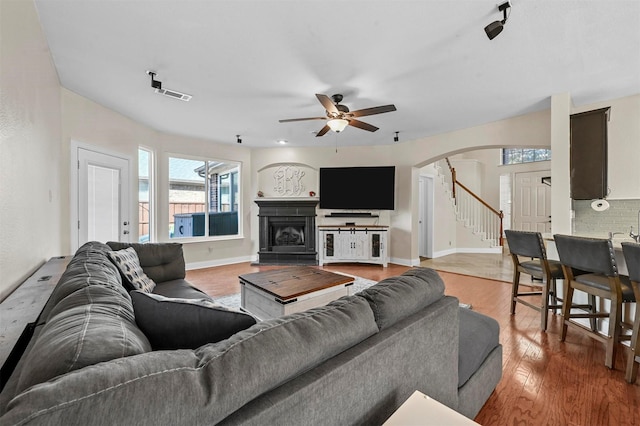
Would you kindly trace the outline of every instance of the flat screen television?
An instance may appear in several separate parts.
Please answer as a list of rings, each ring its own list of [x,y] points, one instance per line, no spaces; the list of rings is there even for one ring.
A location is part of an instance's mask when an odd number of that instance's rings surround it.
[[[375,167],[348,167],[320,168],[319,175],[319,195],[320,199],[319,206],[322,209],[367,210],[394,210],[395,188],[395,166],[379,166]]]

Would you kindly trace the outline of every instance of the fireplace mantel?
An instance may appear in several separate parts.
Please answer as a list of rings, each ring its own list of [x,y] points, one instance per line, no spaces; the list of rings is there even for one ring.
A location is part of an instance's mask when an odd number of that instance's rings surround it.
[[[316,202],[316,206],[320,199],[316,197],[259,197],[254,199],[254,202],[259,205],[263,203],[274,203],[285,202],[289,203],[306,202]]]

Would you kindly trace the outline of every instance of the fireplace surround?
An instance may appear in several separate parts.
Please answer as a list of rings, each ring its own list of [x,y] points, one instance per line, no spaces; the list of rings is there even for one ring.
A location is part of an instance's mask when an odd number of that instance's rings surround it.
[[[318,199],[306,199],[284,198],[272,199],[264,198],[255,200],[259,207],[259,241],[258,264],[265,265],[269,264],[286,265],[317,265],[316,234],[316,227],[315,222]]]

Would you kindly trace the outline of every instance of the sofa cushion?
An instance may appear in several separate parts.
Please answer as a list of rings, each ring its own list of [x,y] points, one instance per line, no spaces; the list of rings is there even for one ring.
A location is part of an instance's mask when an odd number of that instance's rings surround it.
[[[118,290],[102,286],[92,285],[81,289],[68,296],[54,307],[48,320],[24,362],[29,367],[22,370],[17,388],[18,393],[36,384],[47,381],[62,374],[101,362],[151,351],[151,344],[135,324],[132,305],[128,297],[120,294]]]
[[[46,322],[50,315],[50,311],[62,300],[76,291],[89,286],[109,287],[122,295],[122,297],[127,297],[127,291],[123,287],[119,271],[106,254],[112,250],[107,245],[97,242],[89,242],[80,247],[68,265],[51,295],[38,319],[38,324],[42,324]]]
[[[158,294],[166,297],[173,298],[198,299],[204,299],[213,300],[209,295],[197,288],[192,286],[189,282],[183,279],[176,279],[174,280],[157,283],[153,291],[154,294]]]
[[[147,244],[133,243],[109,242],[106,244],[113,250],[119,250],[130,247],[135,249],[139,258],[140,264],[148,277],[158,284],[169,280],[184,279],[186,275],[184,258],[182,244],[178,243],[145,243]]]
[[[458,387],[463,386],[478,369],[485,360],[491,351],[499,345],[499,324],[495,319],[468,309],[460,308],[459,313],[459,346]]]
[[[145,273],[142,269],[136,250],[130,247],[122,250],[108,252],[110,258],[118,268],[121,273],[124,280],[134,289],[149,292],[153,291],[156,284]]]
[[[435,270],[428,268],[412,268],[400,276],[385,279],[358,294],[368,301],[374,313],[377,325],[382,330],[411,315],[425,307],[444,297],[444,282]]]
[[[130,293],[133,303],[136,323],[147,337],[155,350],[172,349],[195,349],[207,343],[213,343],[226,339],[236,333],[253,325],[257,322],[253,316],[238,309],[229,308],[206,299],[169,298],[155,294],[134,291]]]
[[[196,349],[153,352],[100,364],[62,376],[53,382],[36,387],[14,397],[3,420],[10,424],[26,423],[30,421],[35,424],[66,424],[92,419],[94,423],[131,424],[133,419],[139,424],[216,424],[257,397],[291,380],[350,348],[377,332],[377,327],[368,303],[360,297],[345,297],[322,307],[262,322],[225,340]],[[360,374],[369,374],[365,367]],[[367,397],[361,391],[360,397]]]

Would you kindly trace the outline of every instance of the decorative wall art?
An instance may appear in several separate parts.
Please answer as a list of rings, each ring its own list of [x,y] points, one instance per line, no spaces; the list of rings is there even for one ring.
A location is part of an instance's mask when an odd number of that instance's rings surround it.
[[[284,165],[275,169],[273,174],[274,184],[274,192],[281,196],[299,196],[305,189],[302,179],[305,175],[305,172],[300,167],[289,165]]]

